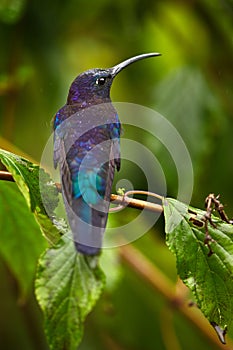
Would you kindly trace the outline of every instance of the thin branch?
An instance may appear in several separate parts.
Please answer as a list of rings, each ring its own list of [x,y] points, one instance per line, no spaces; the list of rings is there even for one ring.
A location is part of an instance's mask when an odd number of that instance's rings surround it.
[[[114,204],[118,204],[122,206],[123,207],[127,206],[128,207],[135,208],[141,210],[145,209],[151,211],[159,213],[163,213],[163,209],[162,205],[154,203],[128,197],[127,194],[131,194],[133,192],[131,191],[122,196],[114,194],[111,194],[111,202],[114,202]],[[10,181],[14,182],[14,179],[11,173],[6,171],[0,171],[0,180]],[[133,193],[141,193],[145,194],[152,195],[150,192],[140,191],[136,191]],[[57,187],[59,192],[61,192],[61,187],[59,183],[55,183],[56,187]],[[154,194],[157,198],[159,196],[155,194]]]
[[[11,175],[12,174],[6,171],[0,171],[0,180],[2,180],[14,182],[13,176]]]
[[[111,202],[113,202],[122,206],[123,207],[127,206],[128,207],[135,208],[141,210],[145,209],[150,211],[162,213],[163,211],[163,206],[155,203],[149,202],[142,200],[131,198],[127,196],[122,196],[114,194],[111,194]]]
[[[207,212],[209,212],[209,217],[207,217],[209,220],[211,225],[214,226],[214,225],[211,219],[211,215],[214,209],[215,210],[216,210],[221,218],[221,219],[227,223],[232,224],[232,220],[230,220],[224,210],[224,205],[220,202],[219,197],[220,199],[220,195],[215,196],[215,195],[216,194],[212,193],[208,195],[205,200],[205,205],[207,209]]]

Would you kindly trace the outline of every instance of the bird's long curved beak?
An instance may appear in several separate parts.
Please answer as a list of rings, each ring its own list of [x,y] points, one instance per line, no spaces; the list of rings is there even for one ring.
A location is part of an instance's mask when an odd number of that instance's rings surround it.
[[[114,77],[123,69],[129,65],[139,60],[141,60],[147,58],[156,56],[160,56],[162,54],[158,53],[145,53],[147,54],[143,54],[136,56],[132,57],[118,64],[113,67],[112,68],[112,73],[113,77]]]

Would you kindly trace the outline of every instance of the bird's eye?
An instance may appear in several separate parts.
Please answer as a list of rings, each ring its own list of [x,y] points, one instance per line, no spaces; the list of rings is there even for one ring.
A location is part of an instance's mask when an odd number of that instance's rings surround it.
[[[105,77],[101,77],[97,79],[96,82],[97,85],[104,85],[106,80],[106,78]]]

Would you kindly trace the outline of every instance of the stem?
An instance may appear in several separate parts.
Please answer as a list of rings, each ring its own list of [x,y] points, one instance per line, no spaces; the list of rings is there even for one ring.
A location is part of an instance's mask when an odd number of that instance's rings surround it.
[[[133,208],[135,208],[141,210],[146,209],[150,211],[163,213],[163,209],[162,205],[161,205],[154,203],[136,199],[130,198],[127,196],[122,196],[114,194],[111,194],[111,202],[114,202],[115,204],[119,204],[121,205],[120,208],[124,208],[126,206]],[[134,191],[137,192],[139,191]]]
[[[6,171],[0,171],[0,178],[1,180],[10,181],[14,181],[13,176],[11,175],[12,174]]]

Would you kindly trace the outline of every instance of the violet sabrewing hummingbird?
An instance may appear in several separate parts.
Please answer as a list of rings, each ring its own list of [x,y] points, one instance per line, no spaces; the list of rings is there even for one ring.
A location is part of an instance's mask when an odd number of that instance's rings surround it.
[[[95,255],[99,254],[106,225],[110,203],[111,191],[115,169],[120,170],[120,143],[121,125],[116,111],[111,102],[110,95],[110,90],[113,80],[120,71],[132,63],[145,58],[161,55],[158,53],[147,53],[130,58],[110,68],[104,69],[90,69],[80,74],[72,83],[70,87],[66,104],[58,111],[54,118],[54,163],[55,169],[59,163],[62,193],[68,219],[77,251],[85,255]]]

